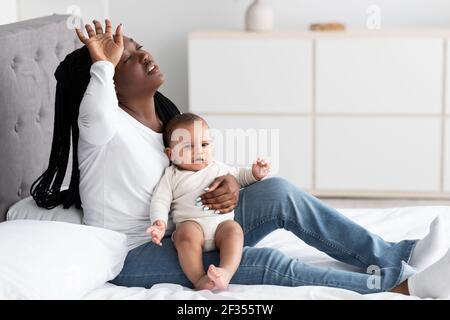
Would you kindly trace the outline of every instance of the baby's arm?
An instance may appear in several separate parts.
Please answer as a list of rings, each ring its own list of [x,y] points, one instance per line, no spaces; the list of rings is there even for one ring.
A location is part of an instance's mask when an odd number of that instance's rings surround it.
[[[258,158],[253,164],[251,168],[243,167],[230,167],[230,172],[237,180],[241,187],[247,186],[255,182],[260,180],[266,176],[267,176],[270,170],[270,162]]]
[[[168,215],[173,197],[172,194],[171,173],[170,168],[167,168],[163,176],[153,192],[150,207],[150,216],[151,226],[147,230],[151,237],[153,242],[161,246],[161,241],[165,233],[168,219]]]
[[[158,219],[148,228],[146,232],[151,236],[151,241],[160,246],[162,246],[162,245],[161,241],[165,233],[166,229],[166,223],[162,220]]]
[[[254,177],[258,180],[260,180],[267,176],[270,173],[271,165],[269,161],[262,159],[258,157],[258,159],[253,163],[252,168],[252,173]]]

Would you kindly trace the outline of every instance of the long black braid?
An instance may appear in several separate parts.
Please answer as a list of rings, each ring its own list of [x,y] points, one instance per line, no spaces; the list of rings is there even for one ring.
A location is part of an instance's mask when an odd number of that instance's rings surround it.
[[[69,54],[59,65],[54,75],[57,81],[55,101],[55,111],[53,136],[48,168],[31,186],[30,193],[38,206],[43,208],[50,209],[62,204],[64,208],[68,208],[75,204],[76,208],[81,208],[81,201],[79,193],[79,179],[78,158],[77,154],[79,131],[77,122],[80,104],[90,80],[90,68],[92,63],[87,47],[83,46]],[[156,113],[164,125],[174,116],[181,113],[173,102],[158,91],[154,96]],[[67,170],[71,141],[72,139],[72,170],[69,188],[65,190],[60,190]]]

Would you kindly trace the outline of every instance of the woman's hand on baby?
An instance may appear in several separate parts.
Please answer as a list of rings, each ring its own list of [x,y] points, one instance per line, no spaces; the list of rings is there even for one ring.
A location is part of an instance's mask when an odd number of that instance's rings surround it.
[[[216,178],[211,185],[207,188],[207,192],[200,196],[200,199],[198,199],[206,210],[213,210],[217,213],[226,213],[230,212],[235,209],[238,203],[240,186],[235,177],[231,175],[224,175]]]
[[[161,241],[165,233],[166,229],[166,225],[164,221],[160,220],[156,220],[146,231],[151,237],[152,242],[160,246],[162,246],[162,245]]]
[[[89,37],[85,37],[80,29],[75,28],[77,35],[81,42],[85,44],[89,50],[91,58],[93,62],[104,60],[109,61],[115,66],[119,63],[124,49],[122,23],[117,27],[114,36],[112,33],[112,25],[110,19],[105,19],[105,28],[104,32],[100,22],[95,20],[93,22],[95,27],[95,31],[89,23],[85,27]]]
[[[255,179],[260,180],[265,177],[270,173],[271,165],[269,161],[259,158],[253,163],[252,168],[252,173],[255,178]]]

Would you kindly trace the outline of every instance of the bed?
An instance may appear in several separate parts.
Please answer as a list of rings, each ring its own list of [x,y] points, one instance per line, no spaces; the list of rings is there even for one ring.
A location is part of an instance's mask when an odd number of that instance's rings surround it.
[[[157,284],[150,289],[118,287],[110,284],[105,285],[93,291],[84,297],[84,299],[251,299],[351,299],[355,300],[372,299],[420,299],[416,297],[387,292],[363,295],[352,291],[326,287],[313,286],[293,288],[267,285],[231,285],[228,291],[213,293],[206,291],[197,292],[181,286],[172,284]],[[404,239],[413,239],[424,236],[427,232],[429,223],[438,215],[444,218],[448,227],[450,223],[450,207],[437,206],[429,207],[412,207],[381,209],[339,209],[342,213],[389,241],[396,241]],[[317,265],[334,267],[346,270],[357,270],[333,259],[298,239],[291,233],[284,230],[277,230],[258,243],[257,247],[276,247],[290,256],[295,257],[305,262],[309,262]],[[450,232],[447,238],[450,242]]]
[[[66,28],[67,15],[53,15],[0,27],[0,113],[0,140],[0,222],[16,218],[7,214],[9,208],[20,200],[31,201],[29,194],[30,185],[46,168],[51,145],[55,88],[56,83],[53,74],[60,61],[70,52],[81,45],[71,29]],[[263,285],[231,285],[228,291],[214,293],[207,291],[194,291],[178,285],[165,283],[153,286],[151,289],[118,287],[107,282],[81,297],[88,300],[93,299],[417,299],[394,293],[383,293],[364,295],[341,289],[322,287],[299,287],[293,288]],[[389,241],[420,238],[426,234],[430,222],[439,214],[450,225],[450,207],[440,206],[379,209],[339,209],[342,213]],[[287,254],[303,261],[323,266],[330,266],[347,270],[356,270],[351,267],[339,262],[308,246],[289,232],[278,229],[256,245],[262,247],[266,246],[278,248]],[[74,213],[70,211],[59,210],[46,212],[41,211],[40,220],[56,220],[80,224],[82,212]]]

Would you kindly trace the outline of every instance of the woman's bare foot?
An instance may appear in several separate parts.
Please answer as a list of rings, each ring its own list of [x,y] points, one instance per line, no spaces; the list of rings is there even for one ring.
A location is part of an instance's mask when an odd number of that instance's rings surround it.
[[[215,285],[214,281],[213,281],[205,274],[194,284],[195,288],[195,290],[213,290],[213,289]]]
[[[229,283],[232,277],[232,274],[227,270],[223,268],[217,267],[213,266],[215,265],[210,265],[207,272],[207,275],[209,278],[215,285],[214,289],[220,290],[224,290],[227,289]]]
[[[391,292],[398,293],[406,295],[410,295],[408,286],[408,282],[406,281],[404,281],[396,287],[391,290]]]

